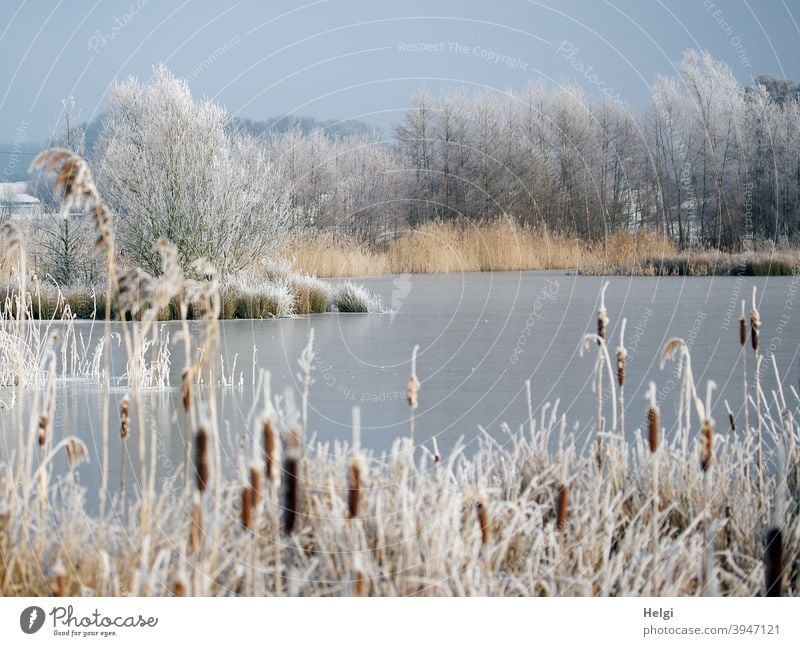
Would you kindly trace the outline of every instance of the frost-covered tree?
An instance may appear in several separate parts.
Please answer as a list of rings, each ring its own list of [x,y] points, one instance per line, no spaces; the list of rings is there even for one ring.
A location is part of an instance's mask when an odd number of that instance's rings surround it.
[[[279,249],[286,240],[291,222],[290,196],[269,158],[265,147],[251,137],[235,132],[229,117],[221,107],[208,100],[194,100],[186,82],[175,78],[163,65],[154,69],[153,79],[146,85],[132,78],[115,86],[108,97],[108,112],[96,155],[100,187],[105,199],[117,216],[118,247],[130,260],[155,272],[161,265],[152,245],[160,237],[167,237],[177,245],[183,263],[187,265],[199,257],[207,258],[223,273],[234,272]]]

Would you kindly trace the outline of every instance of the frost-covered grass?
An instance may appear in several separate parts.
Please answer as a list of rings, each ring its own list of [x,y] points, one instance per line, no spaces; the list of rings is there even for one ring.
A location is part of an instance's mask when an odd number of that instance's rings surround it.
[[[262,272],[242,272],[223,281],[220,292],[221,304],[219,319],[259,319],[323,313],[337,310],[351,312],[383,312],[381,299],[364,288],[349,281],[339,284],[330,284],[312,276],[292,271],[277,271],[273,268]],[[90,319],[103,315],[105,309],[105,295],[101,286],[73,286],[63,289],[48,280],[37,286],[34,298],[29,293],[29,309],[27,317],[34,319],[59,319],[63,318]],[[12,312],[19,292],[16,280],[10,279],[0,286],[0,293],[7,298]],[[156,315],[159,320],[180,320],[179,303],[173,299]],[[112,315],[116,318],[120,313],[116,303],[112,303]],[[190,319],[195,317],[195,313],[190,307],[186,314]]]
[[[333,307],[340,312],[359,313],[382,311],[383,307],[379,298],[372,294],[365,288],[350,281],[345,281],[332,288],[330,295],[330,300]]]

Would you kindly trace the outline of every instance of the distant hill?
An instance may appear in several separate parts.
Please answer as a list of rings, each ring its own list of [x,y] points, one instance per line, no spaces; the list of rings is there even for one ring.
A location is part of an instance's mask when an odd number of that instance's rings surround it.
[[[332,138],[339,138],[354,135],[373,134],[381,132],[379,128],[358,120],[318,120],[312,117],[289,115],[282,115],[262,121],[255,121],[245,118],[234,118],[234,123],[244,131],[255,136],[265,135],[266,136],[284,133],[297,126],[304,134],[316,130],[321,129]]]

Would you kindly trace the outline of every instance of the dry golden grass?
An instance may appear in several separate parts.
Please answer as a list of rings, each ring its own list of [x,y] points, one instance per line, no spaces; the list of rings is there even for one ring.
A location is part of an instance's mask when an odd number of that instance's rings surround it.
[[[546,269],[586,269],[593,272],[607,272],[618,267],[639,265],[644,258],[659,258],[676,253],[674,245],[668,238],[652,232],[618,233],[598,242],[588,242],[558,234],[518,226],[512,220],[479,223],[459,222],[430,222],[390,242],[383,248],[364,245],[348,239],[335,239],[326,234],[308,235],[295,241],[285,252],[285,257],[292,261],[296,270],[323,277],[359,276],[407,273],[438,273],[488,271],[512,271]]]

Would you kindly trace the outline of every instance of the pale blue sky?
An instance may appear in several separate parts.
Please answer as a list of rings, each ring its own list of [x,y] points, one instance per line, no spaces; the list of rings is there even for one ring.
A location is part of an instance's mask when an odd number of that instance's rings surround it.
[[[153,63],[164,62],[178,75],[189,77],[194,93],[215,98],[233,114],[258,119],[289,112],[321,118],[359,118],[384,128],[397,121],[410,96],[423,84],[435,92],[447,86],[522,88],[532,79],[580,82],[591,96],[604,88],[636,107],[644,105],[656,74],[669,74],[685,47],[705,48],[728,62],[743,83],[762,72],[800,80],[800,0],[611,0],[476,1],[470,0],[323,0],[223,2],[219,0],[3,0],[0,33],[0,141],[12,141],[23,122],[28,140],[43,139],[58,117],[62,98],[73,95],[85,121],[104,110],[104,96],[110,84],[127,76],[148,77]],[[565,47],[572,47],[573,55],[567,59]]]

